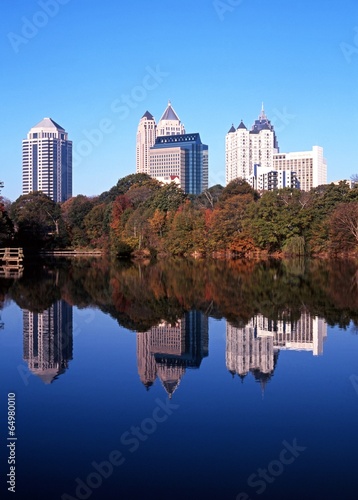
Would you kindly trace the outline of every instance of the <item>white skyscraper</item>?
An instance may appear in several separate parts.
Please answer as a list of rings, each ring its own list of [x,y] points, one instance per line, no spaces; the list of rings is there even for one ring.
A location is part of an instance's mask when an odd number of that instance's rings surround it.
[[[45,118],[32,128],[27,135],[27,139],[23,140],[22,153],[22,168],[23,194],[28,194],[33,191],[41,191],[47,195],[56,202],[64,202],[72,196],[72,141],[69,141],[67,132],[59,125],[50,118]]]
[[[242,120],[236,130],[233,125],[226,136],[226,184],[239,177],[248,180],[253,175],[254,165],[258,165],[271,168],[273,167],[273,155],[279,151],[277,139],[274,130],[273,126],[265,113],[263,105],[261,112],[258,118],[254,123],[250,131],[248,131]]]

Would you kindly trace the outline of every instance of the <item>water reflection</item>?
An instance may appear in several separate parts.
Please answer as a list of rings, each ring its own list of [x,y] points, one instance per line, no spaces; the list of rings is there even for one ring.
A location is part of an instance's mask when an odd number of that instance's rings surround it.
[[[170,399],[173,395],[185,373],[186,368],[199,368],[203,358],[208,356],[208,342],[209,338],[208,325],[208,318],[203,313],[194,310],[187,313],[173,325],[164,321],[146,332],[137,332],[137,354],[138,372],[142,383],[147,389],[159,378]]]
[[[51,307],[40,313],[32,312],[28,310],[23,310],[23,358],[27,362],[29,370],[36,375],[46,384],[52,383],[57,377],[65,372],[68,367],[68,362],[72,360],[73,342],[73,330],[72,307],[63,300],[54,303]]]
[[[253,317],[248,324],[241,328],[236,327],[227,322],[226,329],[226,367],[234,377],[235,373],[243,380],[250,371],[256,380],[260,382],[263,388],[274,372],[278,358],[279,350],[285,350],[312,351],[313,355],[323,354],[323,343],[327,335],[327,324],[321,318],[313,317],[308,311],[302,310],[300,319],[293,321],[283,319],[274,321],[259,314]]]
[[[351,321],[358,323],[358,293],[353,293],[357,287],[358,265],[353,262],[230,262],[164,261],[153,264],[111,264],[101,260],[87,261],[61,261],[40,263],[25,270],[23,276],[16,280],[0,280],[0,302],[12,299],[23,309],[24,358],[30,370],[46,383],[50,383],[66,371],[72,356],[73,341],[72,306],[97,308],[113,317],[122,326],[137,333],[137,366],[140,380],[147,389],[159,378],[169,398],[173,395],[188,368],[199,368],[203,358],[207,357],[209,340],[208,317],[227,319],[226,336],[226,368],[243,379],[249,372],[264,385],[270,379],[274,372],[280,350],[306,350],[316,355],[323,354],[323,343],[327,333],[327,324],[347,327]]]

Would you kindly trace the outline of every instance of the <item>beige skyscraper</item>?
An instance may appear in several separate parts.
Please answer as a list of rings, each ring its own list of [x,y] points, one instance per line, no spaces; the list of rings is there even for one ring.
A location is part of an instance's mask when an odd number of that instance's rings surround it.
[[[158,126],[152,114],[148,111],[145,112],[140,121],[137,129],[136,148],[136,172],[150,174],[150,169],[149,150],[155,143],[157,136],[164,136],[185,134],[185,129],[174,109],[173,109],[170,100],[158,124]]]
[[[185,133],[185,129],[183,124],[171,105],[171,101],[168,101],[168,105],[161,118],[157,126],[157,136],[181,135]]]
[[[149,149],[155,144],[157,126],[154,118],[147,110],[142,117],[139,123],[137,131],[136,148],[136,173],[147,173],[149,176]]]

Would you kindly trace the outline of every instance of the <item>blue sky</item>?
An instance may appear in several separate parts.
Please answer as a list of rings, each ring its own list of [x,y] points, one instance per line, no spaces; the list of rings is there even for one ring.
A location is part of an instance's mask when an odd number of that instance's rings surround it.
[[[159,120],[169,98],[188,132],[199,132],[203,142],[209,145],[210,185],[225,182],[225,136],[232,123],[237,126],[242,118],[249,128],[260,112],[262,100],[267,115],[274,122],[281,152],[308,150],[314,145],[323,146],[328,165],[328,181],[347,178],[358,171],[358,2],[354,0],[298,0],[291,2],[280,0],[183,0],[179,2],[137,0],[133,3],[110,0],[103,2],[83,0],[2,0],[0,9],[1,117],[0,178],[5,184],[2,195],[14,201],[21,193],[21,142],[31,127],[45,117],[51,117],[66,129],[74,145],[75,157],[73,186],[74,194],[96,195],[113,186],[119,178],[135,171],[135,139],[138,121],[147,109]]]

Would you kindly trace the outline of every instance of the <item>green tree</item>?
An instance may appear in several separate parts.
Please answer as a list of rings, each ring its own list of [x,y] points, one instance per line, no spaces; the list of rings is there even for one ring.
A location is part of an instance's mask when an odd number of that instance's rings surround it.
[[[88,214],[84,217],[84,227],[89,243],[92,247],[106,248],[108,247],[109,229],[109,213],[108,206],[104,203],[100,203],[102,204],[95,205]]]
[[[14,236],[14,226],[12,221],[9,216],[4,203],[3,204],[3,199],[0,195],[0,246],[5,246],[11,241]]]
[[[89,238],[86,231],[85,223],[85,219],[95,205],[95,199],[82,195],[77,195],[76,197],[72,197],[61,205],[62,216],[66,226],[69,236],[71,245],[75,247],[85,246],[89,244]]]
[[[19,245],[35,247],[54,246],[60,242],[64,230],[61,219],[61,213],[60,206],[52,200],[46,194],[36,191],[29,194],[20,196],[11,206],[11,217],[14,222],[16,230],[16,235]]]

